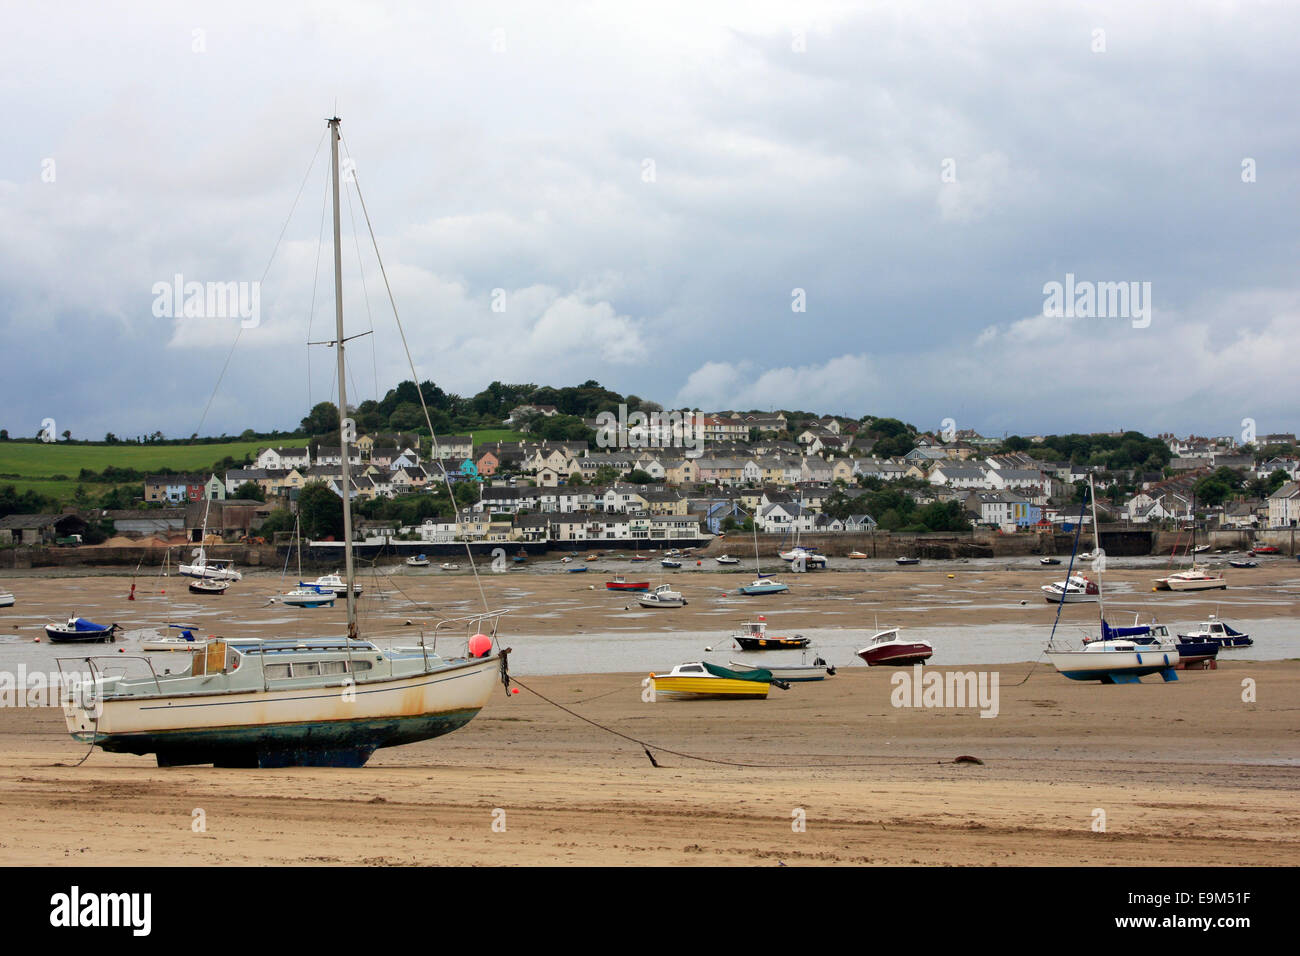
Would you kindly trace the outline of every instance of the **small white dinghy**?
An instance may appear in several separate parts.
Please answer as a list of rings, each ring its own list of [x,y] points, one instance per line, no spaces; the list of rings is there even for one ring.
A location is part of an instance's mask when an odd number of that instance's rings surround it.
[[[741,673],[763,670],[769,671],[773,678],[788,682],[805,682],[820,681],[837,673],[835,668],[818,655],[812,664],[789,665],[783,666],[734,661],[729,662],[731,668]]]

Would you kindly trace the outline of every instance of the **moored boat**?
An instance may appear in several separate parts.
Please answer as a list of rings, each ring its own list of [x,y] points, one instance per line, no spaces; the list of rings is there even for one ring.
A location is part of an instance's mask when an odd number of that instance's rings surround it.
[[[853,550],[847,556],[849,559],[858,560],[868,559],[868,555],[860,551]]]
[[[1041,586],[1046,601],[1050,603],[1079,603],[1097,601],[1100,593],[1097,583],[1080,574],[1071,574],[1066,580]]]
[[[242,581],[242,575],[235,570],[232,562],[224,560],[208,560],[204,547],[200,546],[192,552],[195,560],[190,564],[181,564],[178,568],[180,574],[191,577],[230,581]]]
[[[661,696],[670,699],[766,699],[771,685],[775,682],[767,670],[752,670],[741,673],[706,662],[688,662],[676,666],[666,675],[651,673],[648,679],[652,682],[656,700]]]
[[[1040,559],[1040,564],[1046,566],[1053,566],[1061,564],[1061,559],[1054,557],[1044,557]]]
[[[732,637],[742,649],[750,651],[806,648],[811,644],[810,640],[799,635],[792,637],[771,637],[766,634],[767,622],[761,617],[758,621],[742,623],[743,630]]]
[[[766,576],[759,576],[751,584],[742,586],[737,589],[740,594],[750,596],[758,596],[788,592],[789,586]]]
[[[726,554],[723,554],[715,559],[716,563],[724,565],[733,565],[741,563],[738,558],[732,557]]]
[[[285,605],[303,608],[333,607],[337,596],[332,589],[299,583],[300,585],[281,596],[280,600]]]
[[[405,564],[410,567],[430,567],[430,561],[424,553],[420,554],[411,556],[406,559]]]
[[[878,632],[867,645],[856,652],[858,656],[870,666],[899,666],[923,663],[933,655],[933,647],[929,642],[921,640],[907,641],[898,636],[900,629],[896,627]]]
[[[441,570],[448,571],[455,571],[459,570],[459,565],[452,562],[445,562],[439,565]]]
[[[330,591],[338,597],[344,597],[347,593],[348,587],[342,576],[336,572],[326,575],[322,575],[310,582],[300,582],[298,587],[314,587]],[[354,595],[361,595],[363,591],[363,586],[354,582],[352,590]]]
[[[904,566],[918,565],[921,562],[919,558],[908,556],[900,556],[894,560],[897,565]]]
[[[1178,634],[1179,643],[1184,641],[1195,642],[1210,641],[1225,650],[1251,647],[1255,644],[1248,634],[1239,631],[1219,619],[1215,615],[1211,615],[1208,621],[1202,623],[1185,634]]]
[[[820,681],[836,674],[836,668],[817,656],[812,664],[788,665],[761,665],[738,661],[729,661],[730,666],[739,673],[744,673],[765,670],[775,679],[791,683]]]
[[[1158,589],[1178,592],[1191,591],[1197,591],[1227,588],[1226,580],[1222,574],[1195,565],[1187,570],[1173,573],[1162,579],[1158,579],[1156,583]]]
[[[674,558],[664,557],[660,562],[662,567],[676,569],[682,568],[682,562],[679,560]]]
[[[0,608],[11,607],[15,605],[15,598],[12,593],[4,590],[0,590]]]
[[[100,625],[83,618],[73,616],[64,624],[48,624],[44,629],[50,641],[56,643],[88,643],[116,641],[116,632],[122,629],[115,623],[108,625]]]
[[[477,630],[466,642],[464,657],[443,658],[423,642],[413,651],[385,651],[358,636],[350,494],[341,495],[346,569],[347,635],[316,640],[207,640],[193,650],[183,672],[159,674],[147,657],[147,676],[108,675],[99,662],[123,658],[58,658],[62,677],[65,664],[80,674],[89,667],[89,679],[62,700],[65,720],[73,739],[111,752],[155,754],[160,767],[209,763],[223,767],[362,766],[376,749],[435,738],[463,726],[481,710],[496,683],[506,676],[506,650],[493,653],[494,639],[501,610],[462,620]],[[336,314],[334,348],[337,361],[341,488],[350,488],[348,445],[354,440],[348,415],[342,293],[341,243],[334,244]],[[335,236],[340,232],[339,118],[329,119]],[[312,589],[333,603],[334,592]]]
[[[685,606],[687,602],[681,593],[673,590],[670,585],[664,584],[656,587],[653,592],[638,595],[638,603],[644,607],[657,608],[675,608]]]
[[[650,586],[648,581],[640,582],[628,582],[623,575],[615,575],[613,580],[606,582],[605,586],[607,590],[616,591],[648,591]]]
[[[210,579],[194,579],[188,583],[188,589],[191,593],[215,595],[224,594],[231,586],[231,581]]]
[[[1177,681],[1176,668],[1180,662],[1177,649],[1168,638],[1167,631],[1158,637],[1149,626],[1115,630],[1108,625],[1102,600],[1099,566],[1099,579],[1096,583],[1100,623],[1100,639],[1084,641],[1081,649],[1057,648],[1054,639],[1061,612],[1059,607],[1045,653],[1046,657],[1062,676],[1075,681],[1096,681],[1109,684],[1139,683],[1142,676],[1158,672],[1165,682]],[[1088,501],[1092,502],[1092,525],[1094,533],[1094,552],[1101,555],[1093,480],[1090,474]],[[1076,552],[1086,501],[1081,510],[1074,546]]]

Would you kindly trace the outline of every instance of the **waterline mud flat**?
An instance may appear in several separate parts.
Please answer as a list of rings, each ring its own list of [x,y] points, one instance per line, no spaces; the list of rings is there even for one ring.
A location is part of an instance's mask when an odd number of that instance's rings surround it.
[[[1295,756],[1292,702],[1300,698],[1300,662],[1228,662],[1175,683],[1108,688],[1065,681],[1041,663],[1027,683],[1016,686],[1030,664],[1003,666],[998,717],[982,720],[978,708],[896,708],[890,704],[891,668],[842,668],[838,677],[760,701],[642,703],[639,674],[527,678],[526,684],[604,724],[671,749],[764,768],[708,764],[657,752],[658,770],[637,746],[582,723],[532,696],[494,693],[477,719],[444,739],[378,752],[364,770],[157,768],[149,758],[97,752],[76,768],[86,749],[69,738],[57,709],[0,708],[0,863],[117,865],[356,864],[787,864],[1288,865],[1300,852],[1299,762]],[[1242,681],[1255,680],[1257,703],[1242,702]],[[791,827],[795,809],[805,811],[806,831]],[[1105,811],[1106,831],[1093,830],[1096,809]],[[951,761],[966,753],[984,760],[983,766]],[[1176,733],[1151,735],[1151,726],[1175,727]],[[204,829],[194,830],[195,810],[203,811]]]

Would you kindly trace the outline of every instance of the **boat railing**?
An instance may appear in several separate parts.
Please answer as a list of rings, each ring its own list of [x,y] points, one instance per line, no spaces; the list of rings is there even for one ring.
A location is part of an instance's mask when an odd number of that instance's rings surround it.
[[[487,633],[484,629],[484,622],[491,621],[491,627],[490,636],[495,643],[500,617],[510,612],[513,608],[490,610],[456,618],[438,620],[434,626],[432,650],[436,654],[436,647],[438,635],[444,627],[459,625],[465,626],[467,631],[471,631],[470,636],[474,633]],[[424,655],[426,669],[428,665],[428,656],[430,649],[424,640],[422,631],[420,645]]]
[[[80,672],[74,672],[70,681],[69,675],[64,669],[64,664],[85,664],[89,672],[92,685],[96,683],[103,684],[113,677],[109,672],[109,667],[122,672],[118,677],[125,677],[126,667],[115,667],[122,662],[135,660],[144,662],[148,668],[158,694],[162,694],[160,680],[152,661],[148,656],[92,656],[69,658],[56,658],[56,665],[59,669],[61,685],[74,686],[81,682]],[[112,661],[112,666],[102,663]]]

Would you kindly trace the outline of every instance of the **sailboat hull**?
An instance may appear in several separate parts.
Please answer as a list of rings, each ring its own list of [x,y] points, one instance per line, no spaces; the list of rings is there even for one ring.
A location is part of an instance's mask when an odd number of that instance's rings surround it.
[[[1150,674],[1161,673],[1166,675],[1166,680],[1178,678],[1169,676],[1179,663],[1179,654],[1176,648],[1165,647],[1144,651],[1072,651],[1050,652],[1046,656],[1062,676],[1079,681],[1099,681],[1105,683],[1119,683],[1133,680]]]
[[[500,674],[498,656],[426,673],[347,685],[297,687],[217,693],[99,699],[100,716],[75,703],[65,703],[64,714],[71,735],[81,743],[94,743],[110,753],[156,754],[160,765],[212,763],[222,766],[275,766],[306,765],[361,766],[375,749],[430,739],[454,731],[472,719],[485,704]]]

